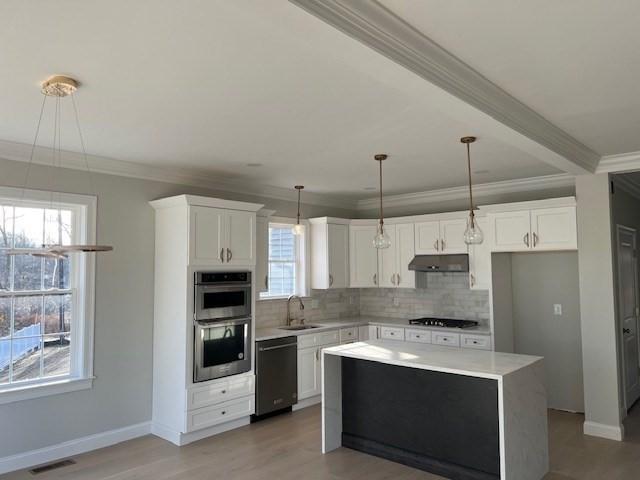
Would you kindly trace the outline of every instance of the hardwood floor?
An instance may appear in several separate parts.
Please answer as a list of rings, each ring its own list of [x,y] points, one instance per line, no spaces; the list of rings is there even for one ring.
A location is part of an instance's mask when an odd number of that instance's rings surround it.
[[[290,414],[276,417],[180,448],[151,435],[74,457],[76,464],[34,476],[26,470],[0,476],[2,480],[34,479],[43,480],[67,479],[72,480],[167,480],[186,479],[199,480],[222,479],[228,480],[305,479],[368,479],[441,479],[439,477],[388,461],[343,448],[323,456],[320,450],[320,408],[316,406]],[[582,415],[550,411],[550,428],[551,472],[544,480],[628,480],[640,478],[640,407],[636,407],[626,424],[628,439],[624,442],[615,442],[582,435],[581,431],[583,419]]]

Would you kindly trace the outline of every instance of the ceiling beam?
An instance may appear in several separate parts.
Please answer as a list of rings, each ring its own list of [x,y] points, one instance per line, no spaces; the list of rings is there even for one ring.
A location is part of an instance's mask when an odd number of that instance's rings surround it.
[[[288,0],[313,15],[420,76],[445,91],[486,114],[504,125],[555,153],[542,159],[560,170],[575,175],[595,172],[601,156],[553,124],[435,43],[375,0]]]

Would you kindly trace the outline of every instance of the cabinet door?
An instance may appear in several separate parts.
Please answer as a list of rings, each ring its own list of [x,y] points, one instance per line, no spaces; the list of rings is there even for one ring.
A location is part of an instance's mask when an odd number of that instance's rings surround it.
[[[388,248],[378,250],[378,286],[386,288],[394,288],[396,285],[396,264],[397,250],[396,225],[385,225],[385,231],[391,240],[391,246]]]
[[[440,221],[435,221],[415,223],[415,253],[420,255],[427,254],[437,254],[440,250]]]
[[[269,253],[268,248],[269,223],[267,217],[262,217],[258,216],[256,219],[256,264],[255,275],[256,287],[258,292],[264,292],[268,291],[268,257]]]
[[[554,208],[531,210],[532,248],[536,250],[573,250],[577,249],[577,232],[576,211],[576,207],[558,207]]]
[[[328,229],[329,281],[329,288],[347,288],[349,284],[349,233],[347,225],[329,224]]]
[[[255,213],[239,211],[227,211],[226,221],[227,233],[227,239],[225,251],[225,263],[232,265],[255,265],[255,226],[256,222]]]
[[[223,264],[225,257],[225,226],[226,210],[199,206],[192,206],[190,209],[190,263],[201,263],[209,265],[219,265]]]
[[[298,400],[311,397],[320,394],[319,355],[319,347],[299,349],[297,355],[298,395]]]
[[[530,231],[530,211],[523,211],[503,212],[491,214],[490,218],[491,224],[491,236],[493,239],[493,251],[503,251],[507,252],[524,251],[529,250],[532,243]]]
[[[396,270],[397,274],[396,281],[396,286],[402,288],[415,288],[415,272],[408,269],[409,264],[415,255],[415,245],[414,224],[400,224],[396,226],[396,245],[397,243]]]
[[[377,286],[377,251],[373,244],[373,239],[376,233],[376,226],[349,226],[349,237],[350,241],[349,246],[350,272],[350,286],[353,288],[365,288]]]
[[[476,218],[476,222],[484,234],[484,241],[480,245],[469,245],[469,285],[471,289],[478,290],[487,290],[490,288],[492,279],[491,274],[491,238],[489,230],[489,222],[487,218]]]
[[[464,235],[467,225],[467,218],[457,219],[440,221],[440,252],[446,254],[452,254],[467,253],[467,246],[464,241]]]

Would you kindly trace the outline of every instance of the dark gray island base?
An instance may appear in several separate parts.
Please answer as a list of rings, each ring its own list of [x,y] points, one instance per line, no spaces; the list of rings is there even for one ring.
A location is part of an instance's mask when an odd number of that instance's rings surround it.
[[[468,351],[433,345],[423,345],[394,341],[367,341],[333,347],[322,350],[322,447],[325,454],[342,446],[365,452],[455,480],[541,480],[548,471],[547,405],[542,358],[485,351]]]
[[[500,478],[500,464],[498,418],[498,389],[497,380],[465,376],[396,366],[365,360],[342,358],[342,445],[456,480],[496,480]]]

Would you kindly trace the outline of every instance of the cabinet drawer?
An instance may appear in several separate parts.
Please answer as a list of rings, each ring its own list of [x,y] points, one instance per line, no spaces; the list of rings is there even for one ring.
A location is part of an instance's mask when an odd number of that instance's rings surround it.
[[[344,328],[339,331],[339,339],[341,343],[352,342],[358,340],[358,327],[354,327],[350,328]]]
[[[487,350],[491,350],[491,337],[487,335],[474,335],[462,334],[461,337],[461,346],[464,348],[469,348]]]
[[[456,347],[460,347],[460,334],[440,332],[432,332],[432,343],[435,344]]]
[[[318,345],[318,339],[316,334],[303,334],[298,336],[297,343],[297,347],[299,351],[301,349],[313,347]]]
[[[196,386],[192,387],[187,390],[187,410],[192,410],[216,404],[240,397],[254,394],[254,376],[246,376],[238,379],[228,380],[223,379],[203,386]]]
[[[380,327],[380,338],[386,339],[399,340],[405,340],[405,332],[403,328],[391,327],[386,327],[382,326],[384,327]]]
[[[248,416],[254,413],[254,397],[250,396],[208,407],[202,408],[188,412],[186,418],[186,431],[189,432],[205,428],[240,418]]]
[[[405,340],[409,342],[424,343],[431,343],[431,332],[427,330],[417,329],[405,329]]]
[[[329,331],[316,334],[318,338],[317,342],[318,346],[322,346],[326,345],[339,343],[340,339],[340,335],[338,330],[332,330],[334,331]]]

